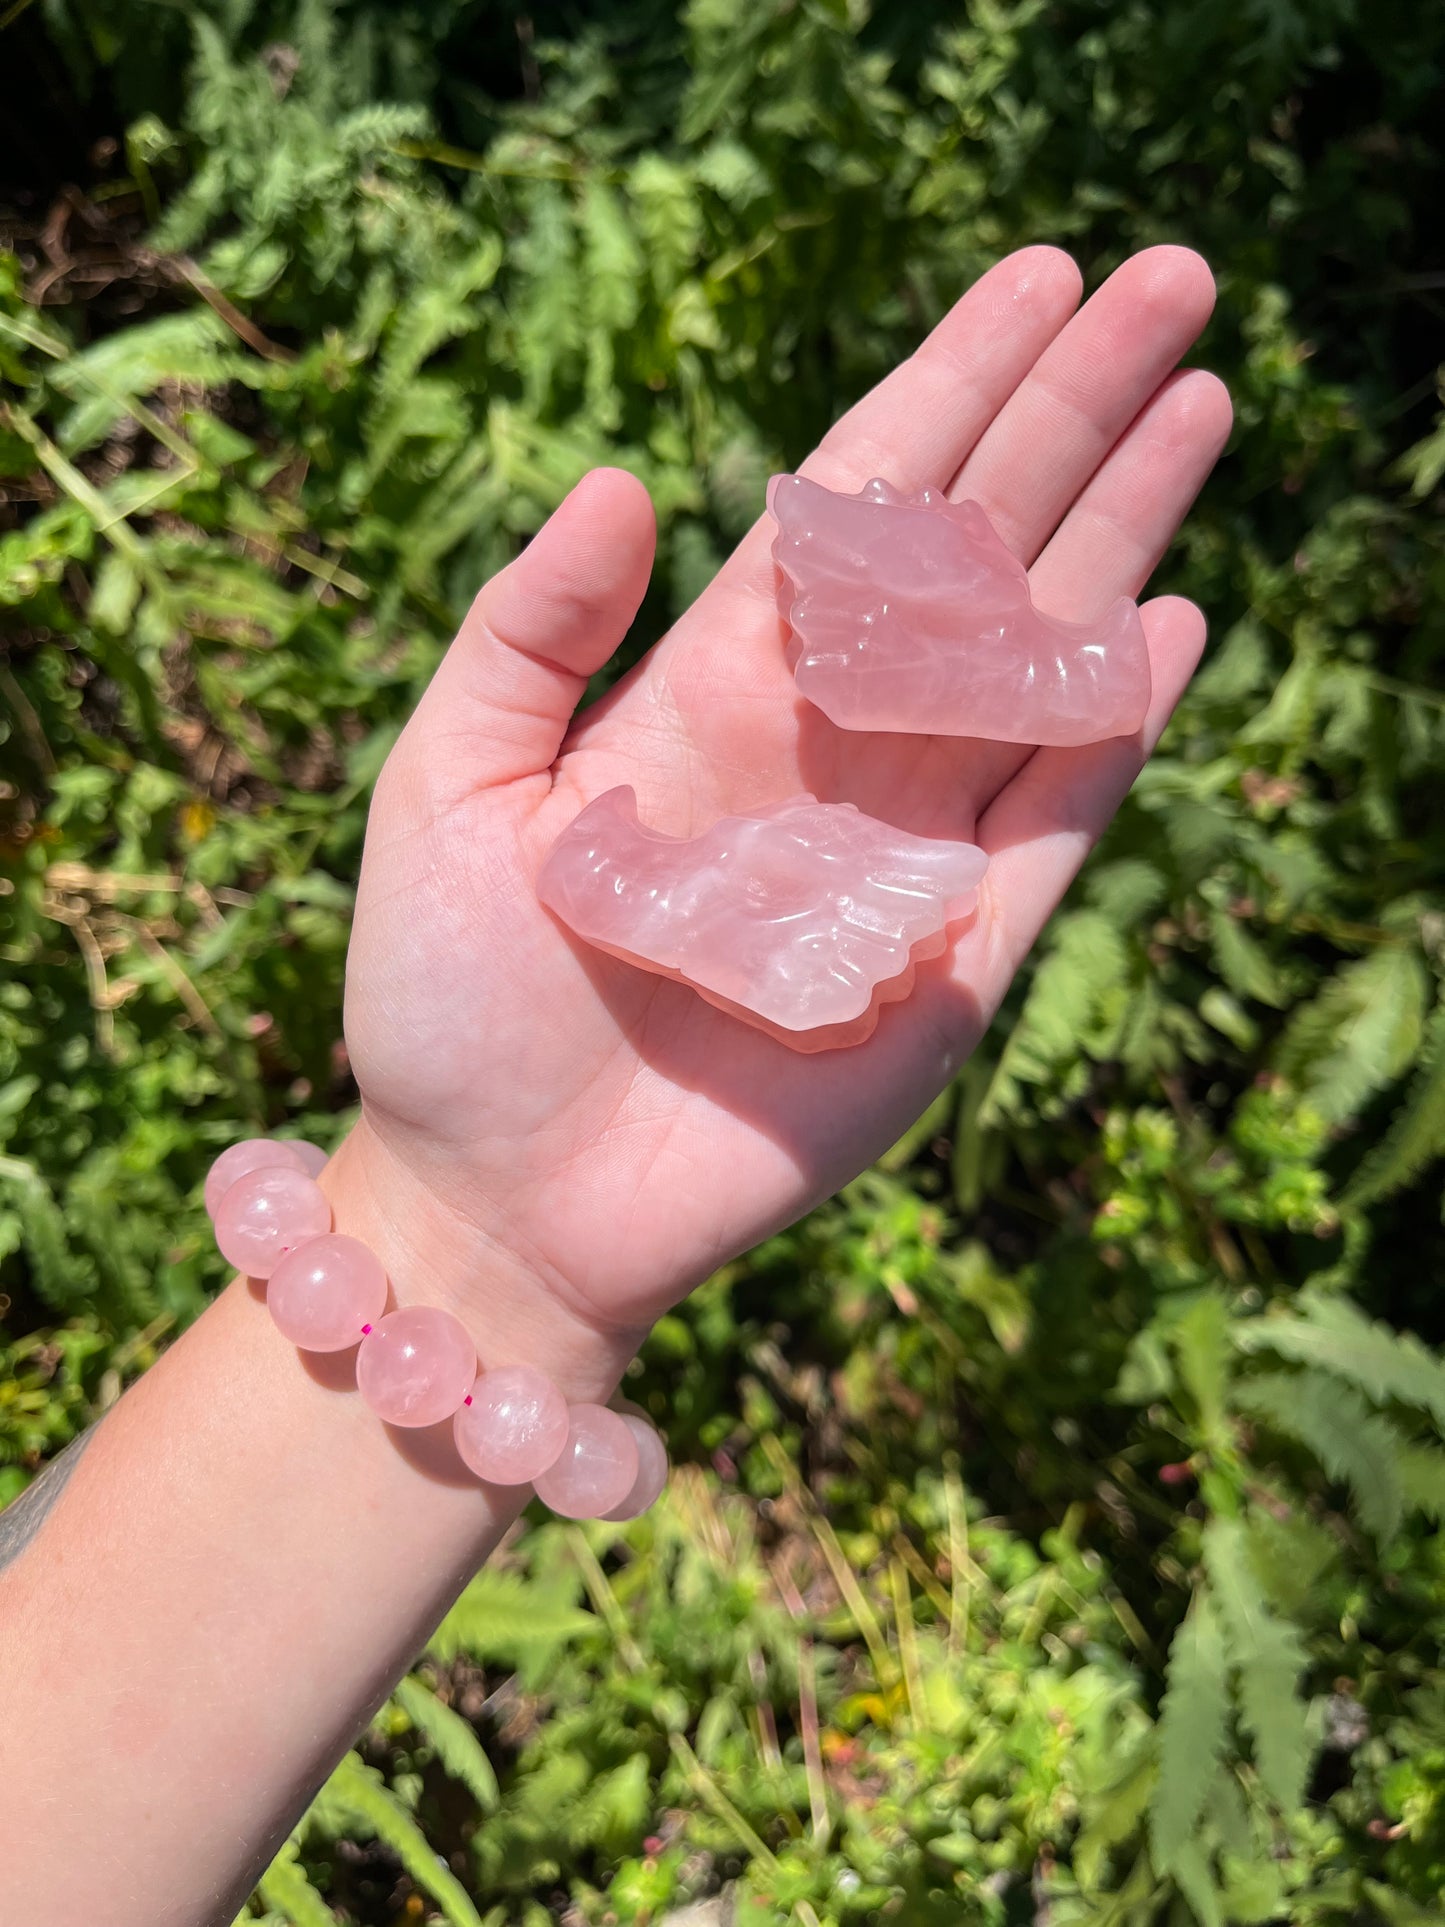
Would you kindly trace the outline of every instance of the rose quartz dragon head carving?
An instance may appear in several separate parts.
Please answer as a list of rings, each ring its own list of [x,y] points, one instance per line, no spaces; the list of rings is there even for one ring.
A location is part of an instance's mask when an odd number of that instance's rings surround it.
[[[1150,701],[1150,669],[1138,605],[1121,597],[1094,623],[1067,623],[1042,615],[1032,604],[1026,573],[975,502],[954,503],[932,488],[910,498],[876,478],[856,495],[837,493],[795,474],[772,477],[766,500],[778,527],[772,550],[781,575],[779,605],[792,633],[788,656],[799,692],[841,728],[958,735],[1031,745],[1075,745],[1132,733],[1141,727]]]
[[[972,910],[988,858],[972,844],[915,837],[867,816],[850,804],[825,804],[801,794],[746,817],[725,817],[692,839],[669,838],[640,824],[633,789],[619,786],[586,806],[550,851],[538,876],[538,897],[574,932],[595,947],[693,987],[707,1000],[804,1052],[862,1042],[876,1027],[879,1006],[909,993],[916,963],[946,948],[946,927]]]

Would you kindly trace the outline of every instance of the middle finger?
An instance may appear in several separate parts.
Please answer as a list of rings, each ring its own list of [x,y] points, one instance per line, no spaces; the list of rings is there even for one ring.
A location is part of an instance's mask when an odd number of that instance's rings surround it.
[[[1097,467],[1198,335],[1213,309],[1214,279],[1201,256],[1183,247],[1159,246],[1133,256],[1111,276],[1054,339],[966,457],[948,491],[952,500],[971,499],[982,504],[1007,546],[1029,566]]]

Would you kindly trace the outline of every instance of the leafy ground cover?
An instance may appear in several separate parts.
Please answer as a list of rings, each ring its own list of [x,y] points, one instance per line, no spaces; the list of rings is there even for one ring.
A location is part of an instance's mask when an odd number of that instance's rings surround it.
[[[215,1149],[258,1128],[335,1139],[354,1099],[339,1029],[341,970],[369,784],[469,596],[591,463],[622,460],[653,491],[664,540],[637,647],[659,634],[758,510],[762,488],[1001,251],[1052,238],[1099,277],[1131,246],[1183,239],[1218,264],[1222,303],[1203,353],[1235,390],[1237,439],[1165,573],[1210,612],[1212,653],[1178,720],[973,1065],[878,1166],[803,1225],[729,1268],[655,1332],[632,1389],[663,1418],[681,1466],[665,1504],[626,1530],[528,1521],[474,1585],[268,1873],[248,1920],[642,1923],[709,1895],[740,1921],[1413,1923],[1436,1919],[1445,1874],[1445,1379],[1439,1155],[1445,1147],[1442,525],[1440,158],[1429,124],[1445,61],[1438,11],[1334,0],[880,6],[837,0],[503,8],[470,0],[49,3],[3,16],[13,149],[0,280],[0,1503],[117,1395],[220,1284],[199,1190]]]

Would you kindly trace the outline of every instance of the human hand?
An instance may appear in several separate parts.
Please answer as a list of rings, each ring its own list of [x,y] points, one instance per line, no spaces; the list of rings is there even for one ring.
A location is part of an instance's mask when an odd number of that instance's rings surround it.
[[[619,470],[586,476],[521,556],[484,587],[382,773],[373,802],[347,974],[346,1034],[364,1117],[338,1160],[384,1210],[393,1249],[421,1249],[463,1311],[491,1312],[499,1295],[529,1323],[555,1312],[630,1346],[653,1319],[724,1260],[801,1215],[885,1148],[947,1082],[986,1029],[1018,965],[1153,748],[1200,655],[1205,623],[1193,604],[1166,596],[1144,606],[1155,693],[1143,735],[1067,750],[839,731],[797,698],[785,660],[766,519],[756,525],[700,599],[616,689],[573,720],[586,680],[620,644],[646,589],[655,539],[645,489]],[[847,491],[878,475],[908,490],[929,483],[980,501],[1030,571],[1034,596],[1048,613],[1081,620],[1142,589],[1227,438],[1231,410],[1223,384],[1204,371],[1172,372],[1212,309],[1213,281],[1197,254],[1162,246],[1129,260],[1076,315],[1080,276],[1068,256],[1047,247],[1021,250],[981,278],[911,358],[836,424],[800,472]],[[925,835],[977,840],[992,857],[977,914],[861,1047],[804,1056],[719,1012],[687,988],[586,949],[538,905],[533,881],[544,854],[582,805],[622,782],[636,788],[643,821],[677,835],[804,789]]]

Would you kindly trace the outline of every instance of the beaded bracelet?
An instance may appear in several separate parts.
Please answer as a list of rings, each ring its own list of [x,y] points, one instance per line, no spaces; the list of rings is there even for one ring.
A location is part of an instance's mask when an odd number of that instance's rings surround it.
[[[303,1351],[337,1352],[357,1346],[356,1379],[361,1397],[382,1420],[399,1427],[422,1427],[452,1418],[457,1451],[478,1478],[497,1485],[530,1485],[553,1511],[570,1518],[632,1519],[651,1506],[665,1486],[668,1468],[666,1450],[657,1431],[636,1408],[567,1402],[555,1383],[533,1367],[514,1364],[479,1373],[476,1349],[460,1320],[441,1308],[416,1304],[387,1313],[388,1278],[377,1256],[358,1239],[332,1231],[332,1208],[315,1180],[328,1156],[305,1141],[252,1139],[231,1146],[214,1161],[205,1183],[205,1202],[222,1255],[242,1273],[266,1282],[267,1307],[281,1334]]]

